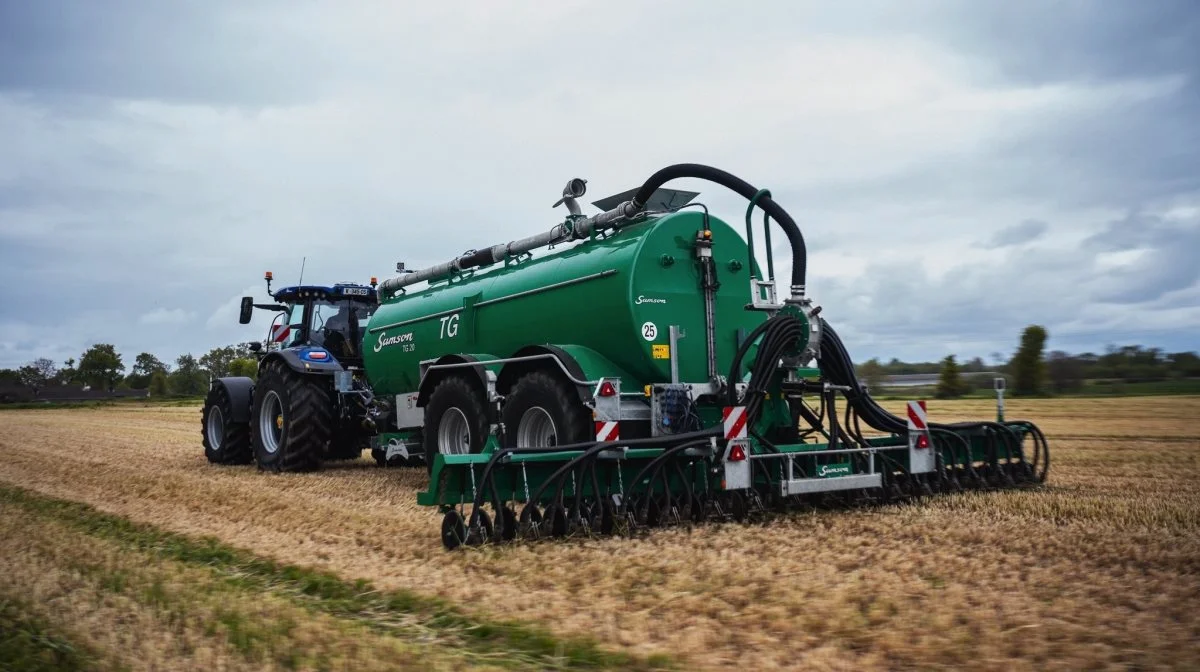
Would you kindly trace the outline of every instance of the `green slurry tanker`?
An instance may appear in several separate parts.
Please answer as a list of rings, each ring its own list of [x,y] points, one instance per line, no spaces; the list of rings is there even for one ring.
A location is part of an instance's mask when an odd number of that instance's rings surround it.
[[[434,267],[399,273],[378,285],[378,305],[362,330],[362,365],[370,389],[377,450],[409,460],[422,456],[430,478],[417,503],[443,511],[441,537],[446,547],[583,534],[628,534],[638,529],[706,520],[736,520],[801,504],[889,501],[969,488],[1033,487],[1045,481],[1049,458],[1046,438],[1032,422],[1003,419],[945,424],[928,420],[923,402],[910,402],[903,417],[881,408],[858,379],[844,343],[805,291],[806,242],[794,220],[769,194],[728,173],[705,165],[679,164],[660,170],[635,189],[594,203],[600,213],[584,216],[578,202],[585,192],[584,180],[569,181],[558,203],[570,211],[563,221],[531,237],[468,252]],[[744,234],[693,201],[697,194],[665,188],[668,181],[697,178],[729,189],[747,199]],[[771,243],[772,230],[783,235],[791,253],[790,282],[777,290]],[[761,209],[766,272],[754,255],[753,215]]]

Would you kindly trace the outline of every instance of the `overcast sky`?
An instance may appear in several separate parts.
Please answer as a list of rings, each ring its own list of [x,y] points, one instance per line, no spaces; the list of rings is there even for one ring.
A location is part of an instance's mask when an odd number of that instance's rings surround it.
[[[1106,344],[1142,343],[1173,351],[1200,349],[1200,8],[1194,0],[872,2],[530,1],[402,2],[0,0],[0,282],[9,294],[0,306],[0,367],[15,367],[43,355],[60,362],[96,342],[114,342],[129,365],[140,350],[171,361],[180,353],[263,337],[264,325],[238,326],[236,304],[244,293],[264,299],[262,271],[271,269],[279,283],[295,281],[306,255],[305,280],[321,282],[387,277],[400,259],[413,268],[547,229],[564,214],[550,209],[568,177],[587,177],[590,200],[635,187],[657,168],[676,162],[708,162],[768,189],[798,221],[809,244],[809,289],[859,362],[871,357],[918,359],[1012,353],[1026,324],[1046,325],[1051,349],[1102,351]],[[712,185],[680,181],[668,186],[696,189],[717,214],[739,226],[745,203]]]

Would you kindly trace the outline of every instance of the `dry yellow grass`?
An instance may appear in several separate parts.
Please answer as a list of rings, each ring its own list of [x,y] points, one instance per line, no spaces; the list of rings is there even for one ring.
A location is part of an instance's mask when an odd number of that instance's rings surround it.
[[[123,548],[112,541],[99,539],[30,511],[0,503],[0,536],[5,539],[4,571],[0,573],[0,597],[17,600],[27,612],[64,632],[72,642],[98,654],[102,659],[90,661],[96,669],[135,670],[217,669],[226,670],[387,670],[399,667],[442,670],[479,668],[479,662],[428,641],[409,643],[378,633],[361,623],[307,610],[280,596],[246,589],[202,569]]]
[[[439,515],[415,505],[415,493],[423,488],[424,470],[381,470],[364,461],[308,475],[267,475],[248,467],[220,468],[205,463],[199,442],[199,408],[0,412],[0,480],[184,533],[207,534],[280,560],[330,569],[348,578],[368,577],[378,585],[441,596],[488,615],[533,621],[560,633],[592,635],[610,647],[636,653],[669,653],[693,668],[714,669],[733,664],[750,668],[883,669],[948,666],[993,669],[1077,669],[1094,665],[1181,668],[1200,666],[1200,442],[1195,424],[1200,417],[1200,398],[1154,398],[1009,402],[1007,416],[1035,421],[1051,440],[1051,483],[1041,491],[946,496],[920,506],[799,515],[768,524],[657,531],[648,538],[520,545],[445,553],[438,540]],[[929,402],[935,421],[993,417],[991,402]]]

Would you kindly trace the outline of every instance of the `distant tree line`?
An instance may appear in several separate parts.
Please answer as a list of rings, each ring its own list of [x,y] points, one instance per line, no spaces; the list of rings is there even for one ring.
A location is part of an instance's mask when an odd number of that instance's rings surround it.
[[[1049,335],[1043,326],[1029,325],[1022,333],[1017,351],[1009,359],[992,352],[990,365],[978,356],[960,364],[953,353],[936,362],[906,362],[893,358],[885,364],[874,358],[856,366],[859,377],[873,392],[881,389],[889,375],[939,374],[935,395],[944,398],[960,397],[977,389],[991,389],[992,377],[970,375],[996,371],[1009,381],[1010,393],[1016,396],[1072,393],[1083,389],[1085,381],[1124,384],[1200,378],[1200,356],[1195,352],[1170,352],[1138,345],[1109,346],[1103,354],[1090,353],[1070,354],[1059,350],[1043,353]],[[87,387],[94,390],[147,390],[152,397],[205,395],[211,378],[234,375],[255,378],[258,362],[246,343],[214,348],[198,359],[189,353],[178,356],[171,366],[146,351],[138,354],[129,368],[113,344],[97,343],[82,353],[78,360],[69,358],[60,366],[48,358],[39,358],[17,369],[0,369],[0,400],[6,388],[32,391],[34,398],[47,387]]]
[[[874,358],[856,366],[859,377],[872,391],[884,387],[887,376],[921,374],[938,374],[936,396],[943,398],[959,397],[978,389],[990,389],[993,384],[991,377],[969,377],[974,373],[997,372],[1008,380],[1009,393],[1015,396],[1036,396],[1048,394],[1067,394],[1083,390],[1086,381],[1115,386],[1118,390],[1124,384],[1149,383],[1200,378],[1200,355],[1193,351],[1172,353],[1159,348],[1136,345],[1108,346],[1102,354],[1088,352],[1073,354],[1060,350],[1044,353],[1049,332],[1041,325],[1030,325],[1022,332],[1017,351],[1007,359],[999,353],[991,353],[989,365],[980,356],[959,364],[954,354],[935,362],[904,362],[893,358],[885,364]]]
[[[36,399],[44,389],[55,387],[69,387],[108,391],[125,390],[146,390],[154,397],[205,395],[211,378],[233,375],[255,377],[258,362],[247,344],[229,345],[212,349],[198,359],[190,353],[179,355],[172,365],[163,362],[152,353],[138,353],[129,367],[113,344],[97,343],[87,349],[78,359],[71,358],[59,365],[47,358],[39,358],[17,369],[0,369],[0,388],[23,388],[32,392]]]

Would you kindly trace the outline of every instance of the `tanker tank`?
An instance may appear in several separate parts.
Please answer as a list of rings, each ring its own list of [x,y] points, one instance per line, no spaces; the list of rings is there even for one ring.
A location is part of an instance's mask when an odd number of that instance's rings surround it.
[[[620,376],[627,389],[639,390],[643,384],[670,380],[673,353],[679,380],[700,383],[710,380],[704,273],[696,250],[711,249],[716,285],[713,290],[714,362],[717,371],[727,371],[739,338],[765,320],[764,314],[745,309],[750,297],[750,262],[746,241],[727,223],[699,211],[687,210],[649,217],[536,258],[510,259],[481,270],[472,269],[433,281],[422,290],[381,297],[381,305],[371,318],[364,338],[365,365],[377,396],[416,393],[421,382],[421,363],[457,353],[472,353],[481,359],[511,358],[530,346],[557,345],[581,360],[595,361],[600,374]],[[674,354],[670,348],[670,326],[677,326],[682,334]]]

